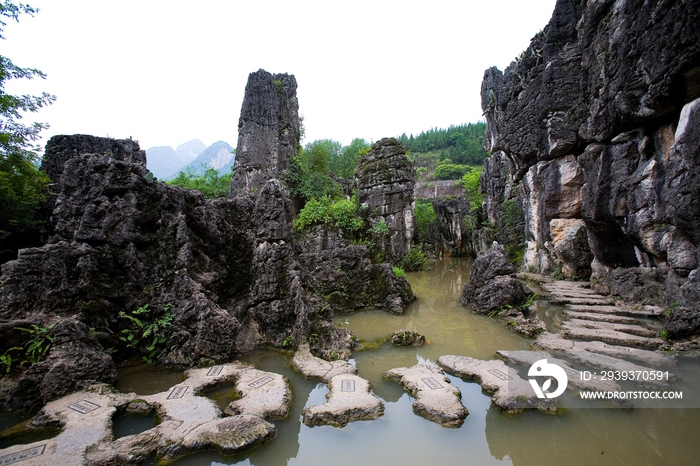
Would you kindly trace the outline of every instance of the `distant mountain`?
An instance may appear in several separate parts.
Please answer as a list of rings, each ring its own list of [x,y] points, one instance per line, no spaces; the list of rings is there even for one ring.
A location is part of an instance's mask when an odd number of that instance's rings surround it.
[[[194,140],[181,144],[174,151],[184,156],[190,160],[187,161],[192,161],[208,147],[199,139],[194,139]]]
[[[181,171],[185,172],[189,170],[194,174],[199,175],[203,174],[207,168],[214,168],[223,173],[230,172],[235,160],[235,156],[233,153],[233,148],[227,143],[223,141],[218,141],[207,148],[198,155],[196,159],[175,172],[171,173],[171,177],[175,177]]]
[[[147,158],[147,168],[158,178],[163,178],[178,172],[183,167],[194,160],[198,155],[206,149],[206,145],[198,139],[195,139],[186,143],[179,145],[175,151],[172,147],[166,146],[153,147],[146,150]]]

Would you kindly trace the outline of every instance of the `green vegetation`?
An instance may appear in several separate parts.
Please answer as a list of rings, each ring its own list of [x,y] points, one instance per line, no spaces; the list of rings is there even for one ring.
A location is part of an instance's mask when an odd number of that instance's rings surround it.
[[[168,185],[174,185],[189,189],[194,189],[203,193],[206,198],[211,199],[219,197],[224,197],[228,194],[231,182],[231,173],[224,175],[220,174],[216,169],[210,167],[201,175],[196,175],[193,171],[188,169],[187,172],[180,172],[177,177],[167,182]]]
[[[451,159],[455,164],[465,164],[478,165],[482,164],[484,159],[488,157],[488,153],[481,147],[486,128],[486,124],[482,122],[456,126],[452,125],[447,129],[434,128],[415,137],[412,135],[408,138],[405,133],[399,138],[408,151],[415,153],[424,153],[434,151],[440,151],[440,160],[447,158]]]
[[[525,249],[524,220],[524,213],[519,203],[514,199],[509,199],[502,202],[499,208],[500,225],[499,234],[499,241],[504,247],[508,253],[510,261],[517,265],[521,265]]]
[[[44,123],[33,123],[26,125],[21,122],[24,112],[37,112],[40,108],[52,104],[56,97],[43,92],[40,96],[6,94],[5,87],[10,79],[21,79],[46,78],[45,74],[37,69],[17,67],[8,57],[0,56],[0,240],[7,241],[11,235],[16,241],[41,231],[42,226],[37,214],[40,203],[44,200],[49,182],[47,175],[38,169],[40,148],[33,145],[39,138],[39,133],[49,126]],[[16,5],[10,1],[0,2],[0,39],[5,39],[4,30],[8,20],[19,21],[19,16],[23,14],[33,15],[39,11],[28,5],[20,4]]]
[[[408,251],[408,252],[401,261],[400,266],[404,271],[417,271],[422,269],[425,262],[425,257],[420,248],[414,247]]]
[[[342,146],[337,142],[330,140],[319,140],[308,144],[302,149],[290,161],[290,167],[285,174],[284,178],[290,190],[291,194],[301,200],[304,204],[313,199],[319,199],[326,197],[332,200],[340,199],[342,193],[341,186],[330,177],[330,160],[334,153],[339,153]]]
[[[417,221],[418,230],[421,238],[425,238],[427,233],[428,227],[431,224],[438,225],[438,219],[433,207],[432,200],[428,199],[416,199],[414,211]]]
[[[364,224],[363,220],[358,215],[358,210],[357,197],[356,193],[350,200],[346,199],[341,199],[333,202],[329,196],[325,196],[309,200],[301,210],[298,217],[293,222],[293,228],[298,231],[302,231],[307,230],[316,225],[324,225],[335,228],[339,228],[349,235],[354,236],[363,228]]]
[[[332,153],[329,162],[329,168],[337,177],[345,179],[353,179],[356,165],[358,160],[369,152],[371,145],[365,140],[360,138],[356,138],[347,146],[343,147],[341,151]]]
[[[155,356],[167,339],[172,323],[174,316],[169,311],[173,304],[169,303],[164,306],[164,315],[160,318],[155,318],[149,315],[151,311],[147,304],[141,307],[129,314],[121,310],[118,317],[128,321],[129,327],[122,330],[119,339],[126,344],[126,348],[145,349],[147,355],[143,356],[143,360],[149,364],[152,364]]]
[[[32,365],[44,360],[53,342],[53,338],[50,333],[55,325],[49,325],[48,327],[32,324],[30,328],[15,327],[15,329],[28,333],[29,336],[22,346],[17,346],[7,349],[0,357],[0,372],[9,373],[12,367],[13,361],[12,352],[24,351],[24,357],[19,364],[23,365],[27,364]]]
[[[394,266],[392,269],[394,273],[394,274],[397,278],[402,277],[406,277],[406,273],[405,272],[402,268]]]
[[[473,170],[469,165],[453,164],[451,159],[445,159],[440,161],[435,170],[434,175],[436,180],[452,180],[461,179],[466,174]]]
[[[474,211],[481,207],[484,199],[484,195],[481,191],[480,182],[480,177],[484,167],[474,167],[462,176],[461,182],[467,193],[470,204],[470,210]]]

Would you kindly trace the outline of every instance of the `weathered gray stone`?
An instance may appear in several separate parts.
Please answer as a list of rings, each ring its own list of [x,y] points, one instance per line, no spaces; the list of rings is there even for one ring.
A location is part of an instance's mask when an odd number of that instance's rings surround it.
[[[567,337],[572,339],[589,340],[597,340],[614,345],[631,346],[636,346],[648,348],[658,348],[666,342],[659,338],[639,336],[616,330],[612,328],[601,328],[602,324],[597,325],[585,324],[582,325],[569,321],[562,324],[561,333]],[[617,324],[607,324],[611,326]]]
[[[230,415],[247,414],[268,420],[284,419],[288,416],[292,395],[288,381],[282,375],[255,369],[250,369],[241,374],[236,380],[235,389],[241,398],[230,403],[225,409],[225,413]]]
[[[299,346],[292,359],[292,366],[305,377],[317,379],[327,383],[334,377],[341,374],[356,374],[357,368],[348,362],[343,360],[339,360],[329,361],[313,356],[310,351],[308,343],[304,343]]]
[[[310,406],[304,409],[302,417],[304,423],[311,426],[322,425],[331,425],[341,427],[350,422],[361,420],[372,420],[382,416],[384,411],[384,403],[378,398],[370,393],[370,383],[366,380],[353,374],[341,374],[333,377],[328,383],[330,391],[327,402],[321,405]]]
[[[492,403],[501,410],[511,413],[518,413],[526,409],[536,409],[546,412],[556,412],[558,408],[554,398],[539,399],[529,383],[520,377],[515,369],[508,367],[502,360],[492,360],[484,361],[465,356],[445,355],[438,358],[437,363],[447,371],[459,377],[475,380],[480,384],[483,390],[494,394],[491,399]]]
[[[656,306],[640,306],[636,307],[624,306],[602,305],[574,304],[567,304],[566,306],[568,310],[579,312],[586,312],[612,315],[625,316],[648,317],[652,318],[663,315],[663,310]]]
[[[597,369],[622,372],[647,373],[650,371],[656,371],[656,369],[635,364],[618,358],[586,351],[567,350],[565,353],[567,357],[581,364]],[[659,380],[646,379],[642,377],[634,377],[631,382],[641,386],[658,389],[661,388],[668,388],[668,380],[663,379]],[[676,379],[675,374],[669,373],[668,376],[671,381]]]
[[[296,154],[300,138],[298,114],[298,104],[296,96],[297,83],[294,75],[282,74],[270,74],[262,69],[249,75],[239,121],[239,136],[230,192],[231,196],[260,189],[268,180],[280,177],[283,171],[289,168],[289,158]]]
[[[417,225],[413,211],[415,167],[407,157],[405,149],[399,141],[393,138],[384,138],[374,144],[368,153],[359,160],[355,172],[355,181],[358,191],[358,201],[367,211],[370,222],[373,227],[384,221],[390,231],[385,235],[377,235],[375,242],[388,260],[394,262],[400,260],[418,240]]]
[[[431,366],[424,364],[417,364],[409,368],[403,367],[389,370],[383,375],[388,379],[397,381],[415,398],[413,409],[415,413],[431,421],[436,422],[445,427],[459,427],[469,413],[460,401],[461,395],[460,390],[452,385],[439,367]]]
[[[460,299],[461,304],[469,307],[478,313],[487,313],[507,306],[516,307],[523,304],[531,293],[527,289],[522,283],[515,278],[516,271],[513,265],[509,262],[504,248],[495,241],[489,250],[479,253],[473,264],[469,282],[464,286]]]
[[[659,333],[659,330],[654,330],[634,324],[629,324],[604,322],[582,319],[574,319],[567,320],[566,325],[568,325],[599,330],[604,330],[608,329],[644,337],[653,338],[657,337]]]
[[[390,339],[392,343],[397,346],[420,346],[425,344],[426,340],[425,336],[414,331],[406,330],[402,329],[393,333]]]
[[[675,358],[658,352],[627,346],[616,345],[599,341],[578,341],[567,339],[560,333],[553,334],[545,332],[540,334],[534,344],[536,348],[552,352],[565,352],[569,350],[579,352],[584,351],[588,351],[602,354],[617,358],[630,359],[634,359],[649,364],[662,366],[675,364]]]

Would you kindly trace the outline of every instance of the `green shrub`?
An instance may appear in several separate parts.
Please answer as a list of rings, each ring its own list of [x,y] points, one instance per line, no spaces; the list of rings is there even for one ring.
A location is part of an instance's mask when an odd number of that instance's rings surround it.
[[[406,277],[406,273],[405,272],[402,268],[394,266],[392,269],[394,273],[395,277],[399,278],[400,277]]]
[[[357,205],[356,196],[349,200],[345,199],[341,200],[334,203],[330,206],[331,216],[334,224],[345,231],[353,233],[361,230],[364,225],[364,221],[357,215]]]
[[[400,264],[400,267],[405,271],[414,271],[421,270],[425,262],[425,257],[423,253],[420,249],[416,247],[409,250],[409,252],[405,255]]]
[[[333,202],[327,195],[317,199],[310,199],[300,212],[298,217],[293,222],[293,228],[298,231],[304,231],[316,225],[325,225],[330,227],[339,228],[352,235],[362,230],[364,223],[363,219],[359,217],[356,195],[349,199],[343,199]]]
[[[438,180],[457,180],[463,177],[467,173],[471,171],[471,167],[467,165],[460,165],[449,163],[443,163],[450,160],[446,159],[438,165],[435,170],[435,178]]]
[[[473,211],[481,207],[484,199],[484,195],[481,191],[480,180],[480,176],[483,170],[483,167],[473,167],[473,169],[462,176],[462,185],[466,190],[470,204],[470,210]]]
[[[211,199],[221,197],[227,197],[231,182],[231,173],[223,174],[219,173],[215,168],[209,168],[201,175],[197,175],[190,169],[186,172],[180,172],[177,177],[167,182],[166,184],[179,186],[183,188],[198,190],[203,193],[206,198]]]
[[[374,226],[369,229],[368,232],[369,234],[379,236],[386,236],[389,234],[389,230],[388,225],[385,220],[382,219],[381,221]]]
[[[293,229],[300,231],[306,230],[313,226],[321,224],[322,225],[330,223],[332,218],[331,209],[332,202],[328,196],[323,196],[323,197],[309,200],[301,210],[298,217],[293,222]]]
[[[417,225],[421,239],[426,237],[428,225],[432,223],[437,224],[438,222],[437,216],[434,210],[432,201],[427,199],[417,199],[415,205],[414,211],[417,221]]]

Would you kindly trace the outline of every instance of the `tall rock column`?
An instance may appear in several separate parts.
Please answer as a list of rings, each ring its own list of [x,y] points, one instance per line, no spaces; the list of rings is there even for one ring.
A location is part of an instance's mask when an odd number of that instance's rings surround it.
[[[270,179],[276,178],[289,167],[290,157],[296,154],[300,138],[297,100],[296,95],[297,84],[294,76],[286,74],[270,74],[262,69],[249,75],[239,121],[239,134],[230,192],[230,196],[258,190]]]
[[[384,221],[388,228],[388,233],[380,238],[380,248],[385,254],[388,261],[399,261],[417,241],[417,225],[414,213],[414,188],[415,168],[412,162],[407,158],[405,148],[396,138],[384,138],[373,145],[370,151],[359,161],[356,170],[355,178],[360,205],[367,209],[370,221],[374,227]]]

